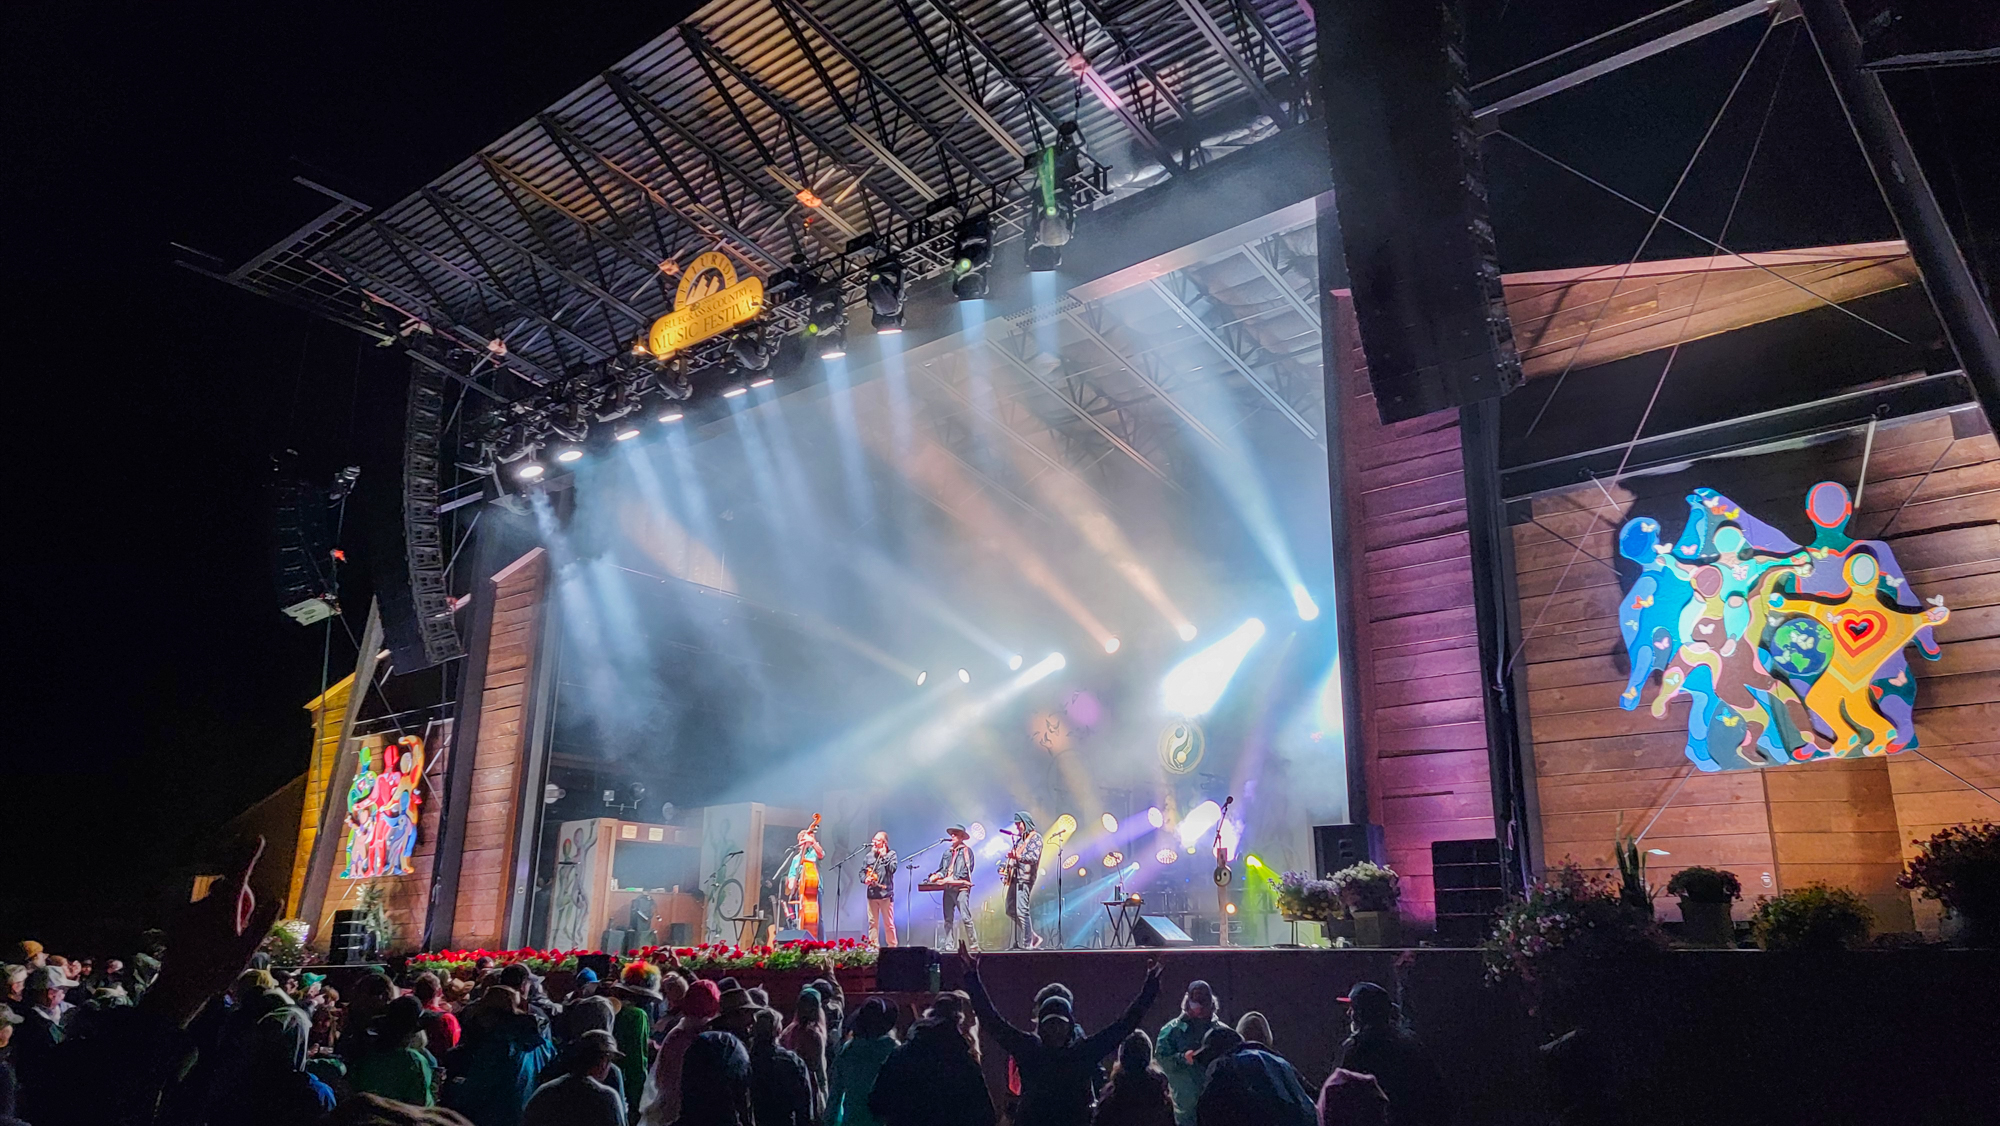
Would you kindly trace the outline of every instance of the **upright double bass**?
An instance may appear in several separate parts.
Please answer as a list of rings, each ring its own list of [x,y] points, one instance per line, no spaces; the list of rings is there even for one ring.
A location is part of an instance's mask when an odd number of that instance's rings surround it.
[[[809,826],[798,834],[797,845],[784,880],[784,897],[787,902],[788,913],[792,915],[798,928],[804,930],[815,939],[819,938],[819,900],[820,882],[817,864],[825,854],[816,837],[822,816],[815,812]]]

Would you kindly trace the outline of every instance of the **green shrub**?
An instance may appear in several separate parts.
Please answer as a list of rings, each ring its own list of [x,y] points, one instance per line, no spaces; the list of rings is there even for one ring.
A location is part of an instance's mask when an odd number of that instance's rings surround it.
[[[1735,873],[1710,867],[1692,866],[1675,873],[1666,886],[1667,893],[1694,903],[1717,904],[1729,904],[1741,897],[1741,883]]]
[[[1752,934],[1760,948],[1770,951],[1828,951],[1852,948],[1866,942],[1875,915],[1863,897],[1848,889],[1831,886],[1823,882],[1813,882],[1774,897],[1760,897],[1752,922]]]
[[[1924,898],[1937,901],[1962,916],[1972,928],[1975,946],[2000,942],[2000,826],[1984,822],[1946,827],[1926,841],[1917,842],[1919,851],[1896,881],[1903,888],[1920,891]]]
[[[1584,871],[1571,860],[1550,868],[1522,897],[1511,901],[1496,916],[1494,931],[1483,947],[1489,982],[1516,979],[1533,988],[1546,981],[1581,983],[1607,972],[1615,974],[1634,959],[1666,949],[1666,941],[1651,914],[1625,903],[1617,884]]]

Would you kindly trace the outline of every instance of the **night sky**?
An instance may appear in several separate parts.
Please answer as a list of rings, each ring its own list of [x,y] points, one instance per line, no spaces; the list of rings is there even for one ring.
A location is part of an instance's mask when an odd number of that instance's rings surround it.
[[[345,593],[357,634],[367,605],[365,526],[370,513],[397,503],[403,362],[347,332],[173,266],[175,241],[217,255],[226,270],[310,218],[324,202],[289,182],[303,174],[377,206],[394,202],[678,21],[693,3],[358,3],[337,5],[40,5],[32,18],[11,10],[0,35],[5,64],[4,242],[0,242],[11,410],[6,451],[17,529],[6,557],[9,616],[0,944],[29,934],[57,944],[112,943],[157,913],[199,836],[300,772],[309,746],[304,703],[321,688],[324,630],[299,627],[277,612],[261,489],[276,451],[297,449],[305,476],[323,481],[345,463],[364,469],[344,543],[357,562]],[[1742,58],[1745,27],[1707,42],[1679,73],[1639,67],[1604,84],[1593,108],[1540,108],[1509,123],[1644,198],[1657,198]],[[1744,205],[1769,220],[1765,246],[1893,235],[1804,43],[1794,60],[1812,81],[1781,102],[1769,160]],[[1490,158],[1503,256],[1509,270],[1622,258],[1636,234],[1633,214],[1512,153]],[[1953,215],[1995,213],[1994,147],[1951,143],[1978,135],[1994,112],[1964,100],[1981,70],[1898,80],[1925,144],[1953,155],[1939,189]],[[1715,186],[1731,190],[1748,133],[1732,137]],[[1970,247],[1976,268],[1991,268],[1996,224],[1986,220]],[[338,628],[325,665],[338,680],[355,654]],[[1686,97],[1657,116],[1635,108],[1664,84]],[[1504,4],[1476,2],[1475,31]],[[1540,19],[1527,51],[1556,31]],[[1584,153],[1593,135],[1625,139]],[[1540,242],[1550,231],[1586,242]]]
[[[297,449],[304,474],[323,481],[344,463],[363,466],[362,488],[347,516],[353,534],[366,506],[397,504],[403,363],[345,331],[173,266],[175,241],[216,255],[232,267],[324,206],[289,180],[303,174],[379,207],[413,190],[671,25],[689,5],[581,1],[560,5],[363,2],[338,5],[45,5],[28,21],[19,5],[4,21],[6,238],[0,245],[7,331],[15,533],[6,556],[9,634],[0,943],[31,933],[53,943],[113,939],[156,910],[167,877],[206,830],[293,778],[305,765],[311,727],[301,706],[321,688],[323,628],[299,627],[279,613],[269,563],[262,485],[276,450]],[[356,633],[367,608],[366,544],[348,535],[356,567],[346,593]],[[336,628],[331,677],[352,668],[353,648]]]

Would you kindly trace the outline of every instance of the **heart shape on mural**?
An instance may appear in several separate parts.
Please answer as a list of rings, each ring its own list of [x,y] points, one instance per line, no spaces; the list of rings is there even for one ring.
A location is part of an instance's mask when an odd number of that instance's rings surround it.
[[[1886,630],[1886,618],[1880,611],[1862,611],[1846,610],[1835,616],[1833,633],[1841,648],[1851,655],[1857,655]]]

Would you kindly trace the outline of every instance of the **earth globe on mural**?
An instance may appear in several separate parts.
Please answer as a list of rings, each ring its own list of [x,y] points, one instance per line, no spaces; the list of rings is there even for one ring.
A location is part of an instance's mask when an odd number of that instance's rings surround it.
[[[1774,666],[1786,676],[1797,679],[1813,679],[1826,668],[1832,656],[1832,637],[1828,628],[1816,620],[1801,617],[1788,620],[1777,627],[1772,640]]]
[[[1192,773],[1201,762],[1205,749],[1205,736],[1200,726],[1191,719],[1178,719],[1168,723],[1161,733],[1158,746],[1160,761],[1169,773],[1184,775]]]

